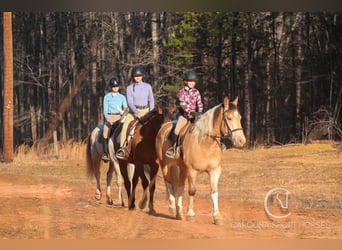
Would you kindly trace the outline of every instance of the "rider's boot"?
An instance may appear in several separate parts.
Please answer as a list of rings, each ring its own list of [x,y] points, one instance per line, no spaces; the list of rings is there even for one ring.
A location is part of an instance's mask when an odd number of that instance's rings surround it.
[[[108,162],[110,160],[108,148],[108,138],[103,138],[102,142],[103,148],[103,154],[102,159],[104,162]]]

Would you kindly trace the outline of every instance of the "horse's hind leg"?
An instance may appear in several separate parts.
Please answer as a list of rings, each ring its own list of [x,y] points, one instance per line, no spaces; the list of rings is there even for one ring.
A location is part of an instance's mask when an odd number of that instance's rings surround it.
[[[94,176],[95,174],[96,183],[96,187],[95,198],[96,200],[100,200],[102,196],[100,181],[100,162],[93,162],[93,163],[95,167]]]
[[[107,173],[107,186],[106,191],[107,203],[108,205],[112,205],[114,204],[111,196],[111,186],[110,188],[111,184],[112,177],[113,175],[114,167],[112,161],[111,163],[110,161],[109,166]]]
[[[182,220],[183,218],[183,210],[182,201],[187,173],[187,171],[183,168],[177,165],[172,165],[170,166],[169,167],[169,171],[171,178],[171,184],[173,195],[174,193],[176,212],[176,219]]]
[[[172,215],[176,215],[176,199],[173,191],[172,184],[166,181],[165,180],[166,189],[168,197],[169,209],[169,213]]]

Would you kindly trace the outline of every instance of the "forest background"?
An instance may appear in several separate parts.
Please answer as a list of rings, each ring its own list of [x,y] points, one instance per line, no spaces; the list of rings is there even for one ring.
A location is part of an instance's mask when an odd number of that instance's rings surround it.
[[[198,74],[200,79],[197,86],[202,95],[205,111],[221,102],[226,94],[231,99],[238,97],[243,126],[249,146],[294,143],[305,143],[313,139],[341,140],[342,72],[342,13],[335,12],[118,12],[13,12],[14,103],[14,148],[22,144],[31,146],[43,142],[50,143],[56,130],[60,142],[72,141],[83,142],[92,129],[103,122],[102,106],[103,96],[108,90],[108,79],[114,75],[119,76],[123,85],[122,94],[130,82],[130,73],[133,66],[143,65],[147,73],[144,80],[152,85],[157,105],[166,106],[175,105],[177,91],[183,86],[182,77],[183,70],[194,69]],[[3,108],[3,56],[0,61],[1,75],[1,90],[0,103]],[[0,28],[0,54],[3,55],[3,32]],[[3,136],[0,136],[0,147],[3,148]],[[0,127],[3,132],[3,118]]]

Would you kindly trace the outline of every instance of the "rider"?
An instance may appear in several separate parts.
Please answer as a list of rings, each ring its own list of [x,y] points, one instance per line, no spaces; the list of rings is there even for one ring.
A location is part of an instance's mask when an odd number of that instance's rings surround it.
[[[104,152],[102,158],[105,162],[110,160],[108,149],[108,141],[110,132],[112,125],[116,123],[120,119],[123,112],[127,107],[127,102],[125,96],[119,92],[119,89],[121,84],[118,77],[114,76],[109,79],[109,86],[111,91],[107,93],[104,97],[103,102],[103,112],[105,119],[104,127],[103,132],[103,150]]]
[[[129,141],[126,135],[127,133],[128,126],[132,120],[136,118],[140,119],[146,114],[150,111],[154,109],[155,102],[154,101],[154,97],[151,85],[143,81],[144,73],[142,66],[135,66],[132,70],[131,77],[132,75],[132,80],[131,84],[127,86],[126,96],[129,108],[130,108],[130,112],[127,116],[124,122],[121,133],[120,142],[120,147],[116,153],[116,157],[120,159],[125,159],[126,155],[125,149]]]
[[[172,134],[171,135],[171,139],[173,146],[168,149],[165,153],[167,157],[172,158],[178,158],[178,147],[177,145],[179,132],[186,124],[188,120],[193,121],[197,116],[203,112],[203,105],[200,92],[195,88],[196,83],[198,82],[198,78],[196,72],[192,70],[189,70],[183,73],[183,79],[185,86],[179,90],[178,95],[178,100],[181,108],[180,112],[180,116],[178,118],[176,125]]]

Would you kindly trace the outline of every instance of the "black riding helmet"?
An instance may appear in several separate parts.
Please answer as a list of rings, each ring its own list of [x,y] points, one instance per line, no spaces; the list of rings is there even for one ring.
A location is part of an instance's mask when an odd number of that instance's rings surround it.
[[[109,81],[109,85],[112,89],[112,87],[117,87],[121,86],[121,84],[118,77],[114,76],[110,78]]]
[[[196,81],[197,83],[198,79],[196,72],[192,70],[187,70],[189,71],[184,72],[183,76],[183,80],[192,81]]]
[[[144,71],[142,67],[143,66],[137,66],[133,67],[131,75],[133,76],[131,77],[138,76],[144,76]]]

